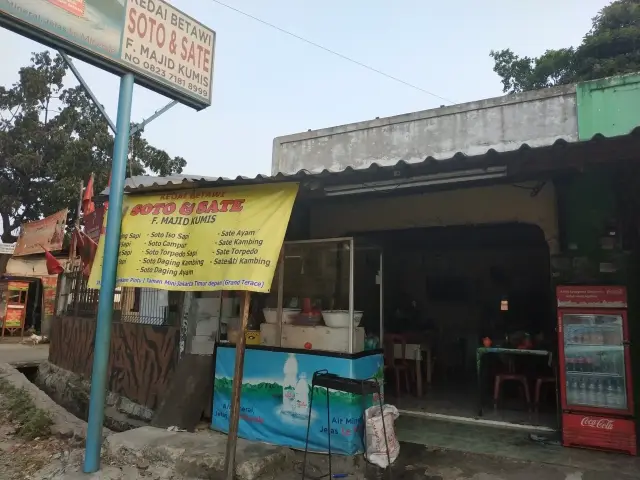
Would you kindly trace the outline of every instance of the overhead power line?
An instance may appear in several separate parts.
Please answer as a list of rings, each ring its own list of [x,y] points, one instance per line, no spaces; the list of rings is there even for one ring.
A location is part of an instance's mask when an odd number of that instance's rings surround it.
[[[301,36],[277,26],[273,24],[218,0],[210,0],[219,5],[242,15],[285,34],[317,48],[355,64],[375,73],[383,76],[394,81],[434,97],[452,104],[456,103],[454,101],[441,96],[420,87],[366,64],[347,56]]]

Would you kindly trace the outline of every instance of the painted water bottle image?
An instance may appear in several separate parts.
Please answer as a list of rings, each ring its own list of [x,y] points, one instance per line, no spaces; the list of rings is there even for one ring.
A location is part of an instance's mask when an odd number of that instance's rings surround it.
[[[295,403],[296,389],[298,370],[298,362],[293,353],[289,353],[288,357],[284,364],[283,373],[284,373],[283,390],[283,398],[282,413],[291,415],[294,413]]]
[[[307,417],[309,413],[309,404],[310,396],[309,385],[307,381],[306,375],[303,371],[300,375],[300,378],[296,386],[295,391],[295,411],[296,415],[303,417]]]

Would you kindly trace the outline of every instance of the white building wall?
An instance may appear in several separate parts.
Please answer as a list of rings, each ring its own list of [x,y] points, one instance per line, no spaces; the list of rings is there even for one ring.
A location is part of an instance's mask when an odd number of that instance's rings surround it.
[[[278,137],[274,139],[272,162],[272,174],[278,173],[293,174],[303,170],[315,173],[325,170],[340,171],[348,167],[363,169],[375,163],[381,166],[391,166],[402,160],[408,163],[420,163],[430,156],[438,160],[445,160],[460,152],[469,156],[484,154],[490,149],[502,152],[515,150],[525,143],[532,147],[548,146],[559,138],[572,142],[578,140],[575,86],[569,85],[440,108]]]

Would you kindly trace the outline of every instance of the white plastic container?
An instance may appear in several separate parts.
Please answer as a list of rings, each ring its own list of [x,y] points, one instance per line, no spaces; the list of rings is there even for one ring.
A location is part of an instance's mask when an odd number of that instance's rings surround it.
[[[330,310],[328,311],[323,311],[322,313],[325,325],[329,327],[336,328],[349,328],[350,320],[349,310]],[[354,311],[354,327],[358,326],[363,316],[363,311]]]
[[[291,324],[295,318],[295,316],[299,314],[300,309],[288,308],[283,308],[283,324]],[[277,324],[277,308],[264,308],[263,311],[266,323],[273,324]]]
[[[292,415],[295,411],[296,389],[297,385],[298,363],[293,353],[290,353],[284,364],[283,373],[284,373],[283,390],[283,400],[282,413],[285,414]]]
[[[303,349],[348,353],[350,352],[349,343],[349,328],[333,328],[322,325],[313,327],[296,325],[283,325],[280,330],[278,325],[264,323],[260,325],[261,337],[261,344],[267,346],[281,346],[282,348]],[[353,353],[358,353],[364,350],[365,336],[364,327],[356,327],[353,335],[354,345]]]

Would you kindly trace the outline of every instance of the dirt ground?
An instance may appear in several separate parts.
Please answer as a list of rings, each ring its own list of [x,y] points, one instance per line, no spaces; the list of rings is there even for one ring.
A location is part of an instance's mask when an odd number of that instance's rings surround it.
[[[400,456],[392,470],[392,478],[396,480],[606,480],[612,480],[611,472],[578,471],[572,468],[512,461],[498,458],[432,449],[412,444],[402,444]],[[23,441],[16,437],[13,432],[15,427],[1,419],[0,430],[0,477],[4,480],[39,480],[46,477],[58,480],[81,478],[71,472],[79,472],[82,460],[82,445],[73,445],[68,441],[54,438]],[[123,466],[123,461],[103,462],[104,478],[124,479],[147,478],[181,478],[166,471],[162,473],[153,471],[153,466],[141,465]],[[333,461],[333,473],[349,473],[347,479],[360,480],[386,479],[391,477],[372,467],[365,471],[362,465],[336,456]],[[328,462],[326,456],[312,455],[308,460],[307,480],[328,479]],[[265,480],[301,480],[301,469],[302,455],[297,453],[294,462],[283,471],[265,477]],[[36,473],[45,466],[61,462],[74,467],[52,476],[42,476]],[[640,479],[640,471],[637,477],[616,475],[616,480],[627,480]],[[120,467],[115,467],[110,463],[118,463]]]
[[[36,439],[29,441],[25,441],[17,437],[14,433],[16,426],[8,422],[6,418],[0,418],[0,470],[2,470],[0,477],[7,480],[18,480],[29,479],[39,470],[57,458],[68,455],[73,447],[68,441],[55,438]]]
[[[38,438],[28,441],[21,440],[14,434],[15,426],[7,423],[5,419],[0,419],[0,479],[7,480],[74,480],[79,478],[109,480],[183,480],[180,476],[174,475],[171,469],[162,465],[150,465],[147,461],[143,464],[138,461],[125,459],[103,458],[100,472],[98,477],[81,474],[84,450],[84,445],[71,442],[67,440],[55,438],[42,439]]]

